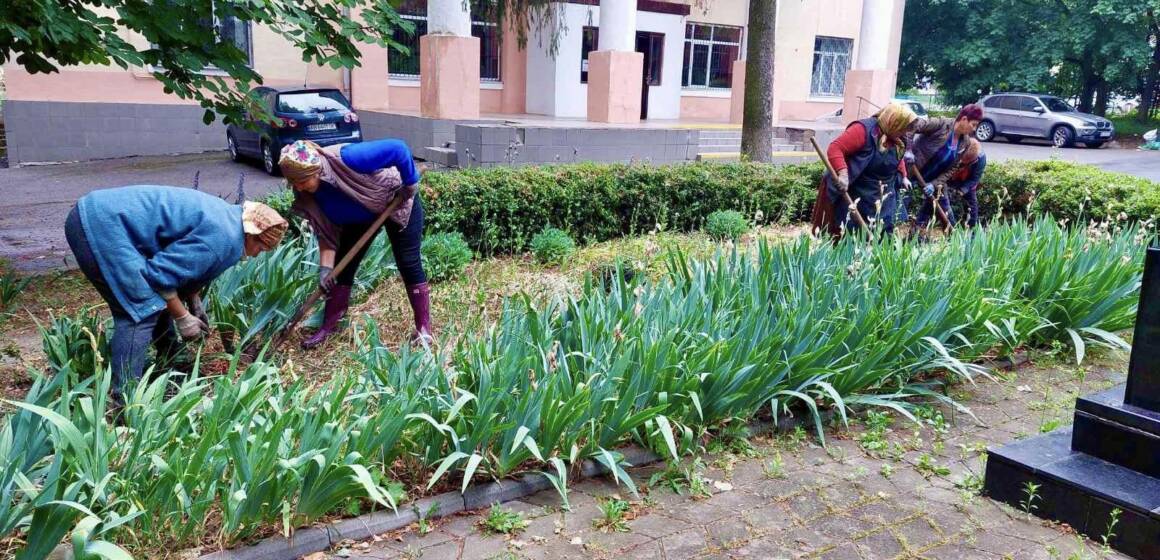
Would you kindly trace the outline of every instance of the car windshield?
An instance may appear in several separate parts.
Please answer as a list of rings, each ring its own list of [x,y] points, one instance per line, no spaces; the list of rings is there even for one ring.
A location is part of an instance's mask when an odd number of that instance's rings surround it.
[[[1041,96],[1039,98],[1048,109],[1053,112],[1075,112],[1074,108],[1060,98],[1048,96]]]
[[[314,114],[350,110],[345,98],[338,90],[323,90],[325,91],[290,93],[283,93],[278,96],[277,111],[283,113],[295,113]]]

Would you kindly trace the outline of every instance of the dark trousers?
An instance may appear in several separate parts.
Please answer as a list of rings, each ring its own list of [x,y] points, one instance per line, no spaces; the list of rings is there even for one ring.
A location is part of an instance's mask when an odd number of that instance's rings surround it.
[[[388,219],[383,226],[388,236],[397,267],[405,285],[412,286],[425,283],[427,279],[421,262],[421,245],[424,223],[424,212],[420,199],[416,194],[409,222],[404,229]],[[336,262],[342,260],[372,224],[345,224],[342,229],[336,254]],[[372,244],[368,242],[354,257],[350,263],[337,277],[337,284],[352,287],[360,264]]]
[[[140,379],[144,371],[149,347],[154,346],[158,361],[169,361],[179,353],[183,345],[176,335],[173,322],[166,311],[161,311],[139,321],[134,321],[117,300],[103,276],[84,232],[77,209],[73,207],[66,220],[65,229],[66,238],[81,271],[107,303],[115,322],[110,345],[113,380],[112,390],[115,400],[123,402],[122,394],[127,384]]]
[[[939,201],[940,205],[946,213],[948,218],[952,224],[956,222],[949,194],[952,192],[957,193],[958,197],[962,199],[965,206],[968,227],[975,227],[978,222],[978,209],[977,188],[962,189],[952,185],[948,185]],[[916,225],[924,227],[930,222],[933,212],[933,205],[924,200],[916,217]]]

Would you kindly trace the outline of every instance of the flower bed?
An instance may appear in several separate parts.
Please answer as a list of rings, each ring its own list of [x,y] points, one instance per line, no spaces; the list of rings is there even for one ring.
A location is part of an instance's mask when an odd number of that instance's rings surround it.
[[[401,488],[465,488],[474,479],[538,471],[565,496],[570,474],[584,458],[603,463],[633,492],[617,447],[634,441],[672,458],[692,453],[723,427],[740,419],[777,416],[792,406],[820,418],[820,408],[832,409],[843,419],[851,407],[885,406],[905,414],[915,399],[940,399],[937,384],[987,374],[970,362],[986,353],[1063,340],[1081,351],[1089,343],[1124,345],[1113,333],[1132,325],[1144,238],[1135,230],[1063,230],[1050,220],[999,226],[937,245],[816,244],[805,238],[696,260],[674,251],[661,280],[588,284],[580,297],[540,304],[523,297],[508,301],[502,320],[485,332],[468,334],[438,354],[388,350],[371,322],[356,336],[355,366],[315,388],[307,372],[260,363],[214,378],[191,374],[170,399],[164,393],[167,376],[138,387],[129,399],[124,429],[105,421],[108,374],[74,370],[93,360],[65,362],[53,377],[40,379],[0,431],[0,534],[26,538],[34,559],[72,533],[74,546],[100,549],[105,541],[144,553],[208,542],[228,544],[369,506],[388,507],[402,500]],[[72,349],[82,329],[60,329],[52,345]]]

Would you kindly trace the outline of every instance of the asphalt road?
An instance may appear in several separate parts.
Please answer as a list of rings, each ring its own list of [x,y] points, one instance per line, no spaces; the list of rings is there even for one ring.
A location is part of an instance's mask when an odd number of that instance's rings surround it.
[[[178,156],[151,156],[68,164],[46,165],[0,169],[0,258],[9,261],[18,271],[37,272],[61,268],[71,253],[64,238],[63,224],[67,214],[79,197],[92,190],[129,185],[162,185],[191,187],[196,172],[200,171],[199,190],[234,200],[240,176],[244,176],[244,188],[247,198],[255,198],[279,187],[283,179],[270,177],[257,164],[240,164],[229,161],[225,151]]]
[[[1041,160],[1056,158],[1068,161],[1095,165],[1104,169],[1144,177],[1156,182],[1160,182],[1160,151],[1143,151],[1135,149],[1117,149],[1109,147],[1098,149],[1090,149],[1082,147],[1059,149],[1050,146],[1046,141],[1042,142],[1026,140],[1019,144],[1010,144],[1003,140],[996,140],[982,145],[989,162],[998,162],[1012,159]]]
[[[258,197],[279,187],[283,180],[270,177],[254,164],[237,164],[229,161],[225,152],[178,156],[130,158],[79,163],[0,169],[0,258],[8,261],[19,270],[33,272],[62,268],[71,255],[63,234],[63,221],[78,197],[92,190],[126,185],[151,184],[191,187],[195,173],[200,171],[200,189],[233,200],[240,175],[244,175],[246,196],[250,198]],[[1048,159],[1053,157],[1096,165],[1105,169],[1137,175],[1160,183],[1160,153],[1107,147],[1096,150],[1083,148],[1055,149],[1047,145],[1028,142],[1018,145],[997,141],[983,145],[991,162],[1012,159]]]

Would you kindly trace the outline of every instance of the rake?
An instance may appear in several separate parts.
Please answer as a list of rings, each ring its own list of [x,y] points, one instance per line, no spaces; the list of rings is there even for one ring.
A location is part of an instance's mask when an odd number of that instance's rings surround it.
[[[326,279],[336,279],[345,269],[362,249],[377,233],[388,218],[405,199],[401,195],[394,198],[355,244],[335,266]],[[273,336],[266,346],[265,351],[273,353],[288,339],[297,326],[324,294],[320,286],[310,295],[290,318],[286,325]],[[247,345],[242,354],[252,359],[258,355],[260,341],[256,339]]]
[[[949,233],[953,227],[948,217],[939,202],[942,196],[942,188],[939,186],[933,198],[930,200],[938,217],[945,224],[944,233]],[[927,183],[916,165],[912,165],[911,169],[919,183],[920,187],[925,190]]]
[[[841,194],[851,213],[858,226],[867,232],[872,241],[874,236],[860,212],[846,190],[840,190]],[[810,141],[815,151],[823,163],[832,178],[836,181],[838,175],[821,149],[815,138],[811,137]]]

